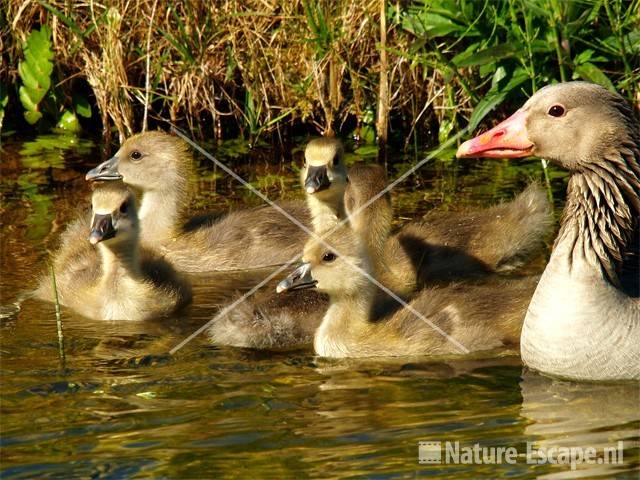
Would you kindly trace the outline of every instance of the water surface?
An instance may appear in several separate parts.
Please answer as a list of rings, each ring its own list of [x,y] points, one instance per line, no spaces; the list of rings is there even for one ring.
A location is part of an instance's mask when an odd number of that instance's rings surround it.
[[[59,477],[256,478],[323,477],[430,478],[540,478],[606,477],[637,478],[640,465],[640,393],[637,385],[592,385],[552,380],[523,369],[518,356],[442,361],[418,358],[389,361],[329,361],[316,358],[308,351],[275,354],[208,345],[202,336],[171,357],[167,352],[211,317],[234,285],[224,274],[197,281],[194,305],[176,317],[162,322],[104,322],[88,320],[63,309],[66,365],[61,368],[53,306],[30,300],[15,306],[22,293],[34,285],[63,226],[89,203],[84,173],[101,160],[98,145],[71,137],[4,140],[0,164],[2,205],[1,266],[1,474],[3,478]],[[398,224],[434,208],[450,210],[485,206],[510,198],[532,179],[543,179],[539,161],[461,161],[445,158],[427,164],[392,193]],[[210,149],[271,198],[302,198],[296,180],[299,148],[292,162],[267,150],[248,152],[228,144]],[[466,465],[418,464],[418,441],[460,442],[460,446],[516,447],[522,455],[514,465]],[[219,211],[259,204],[261,200],[200,158],[192,212]],[[527,465],[524,456],[528,441],[540,449],[557,446],[602,448],[616,445],[623,440],[623,460],[617,464],[578,465],[574,472],[566,465]],[[561,171],[550,171],[556,209],[561,209],[567,177]],[[419,159],[398,157],[389,172],[392,179]],[[348,161],[372,161],[354,154]]]

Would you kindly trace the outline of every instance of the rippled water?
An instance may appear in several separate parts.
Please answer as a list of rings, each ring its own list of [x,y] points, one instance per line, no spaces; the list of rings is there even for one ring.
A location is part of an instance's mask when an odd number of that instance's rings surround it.
[[[36,141],[4,141],[0,163],[2,204],[1,274],[1,474],[3,478],[68,477],[253,478],[324,477],[561,478],[592,476],[639,478],[640,394],[637,385],[594,385],[555,381],[524,370],[517,355],[488,360],[430,361],[427,357],[390,361],[326,361],[306,352],[273,354],[207,345],[204,338],[196,339],[172,357],[167,352],[212,316],[218,303],[232,290],[233,282],[222,276],[198,280],[194,305],[178,317],[164,322],[92,322],[63,309],[66,365],[60,363],[53,306],[29,300],[16,307],[21,292],[29,289],[45,266],[47,252],[78,206],[86,205],[85,171],[100,160],[99,150],[90,142],[69,139],[62,150],[60,140],[41,138]],[[510,197],[532,178],[541,178],[540,162],[456,161],[448,159],[429,163],[393,194],[399,222],[435,207],[448,209],[485,205]],[[295,166],[267,152],[237,155],[231,148],[212,149],[272,198],[299,196]],[[418,441],[460,442],[460,446],[515,447],[521,455],[515,464],[491,465],[419,464]],[[528,465],[524,457],[528,441],[536,447],[614,447],[623,440],[623,459],[617,464],[581,464],[573,472],[568,465]],[[193,203],[194,212],[210,209],[219,210],[260,202],[247,191],[202,161],[199,169],[198,194]],[[561,207],[566,176],[553,170],[551,176],[557,207]],[[413,160],[391,167],[391,178],[412,165]],[[351,155],[351,161],[369,161]]]

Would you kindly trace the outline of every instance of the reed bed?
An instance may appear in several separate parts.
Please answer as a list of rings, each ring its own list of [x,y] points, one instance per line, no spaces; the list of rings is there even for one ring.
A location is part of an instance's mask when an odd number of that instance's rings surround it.
[[[493,109],[508,108],[543,85],[554,81],[581,79],[598,82],[619,91],[637,106],[640,102],[640,0],[444,0],[400,1],[259,0],[198,2],[155,0],[2,0],[1,38],[2,66],[0,80],[7,101],[5,122],[26,129],[17,92],[20,82],[18,67],[29,32],[44,25],[50,27],[54,64],[51,94],[54,113],[77,108],[79,95],[86,97],[93,110],[93,123],[100,122],[105,136],[114,131],[123,138],[151,123],[169,121],[187,128],[200,137],[225,138],[243,136],[251,141],[268,132],[283,137],[300,130],[351,135],[364,141],[391,141],[407,146],[439,144],[454,130],[469,124],[475,128]]]

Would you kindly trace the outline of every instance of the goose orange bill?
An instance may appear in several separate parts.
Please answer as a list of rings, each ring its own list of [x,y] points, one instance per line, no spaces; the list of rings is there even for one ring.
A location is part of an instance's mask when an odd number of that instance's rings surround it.
[[[534,144],[528,139],[526,126],[527,114],[524,110],[519,110],[510,117],[488,131],[465,142],[458,149],[456,155],[459,158],[479,157],[500,158],[513,158],[526,157],[532,155],[534,148]]]

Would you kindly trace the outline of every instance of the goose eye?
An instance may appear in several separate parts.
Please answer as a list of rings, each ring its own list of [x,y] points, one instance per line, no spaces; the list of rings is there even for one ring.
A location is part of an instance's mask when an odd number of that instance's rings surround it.
[[[131,152],[130,157],[131,159],[135,161],[139,161],[142,157],[143,156],[141,152],[136,150],[135,150]]]
[[[128,202],[123,202],[125,203],[122,203],[119,210],[121,214],[126,214],[128,210]]]
[[[565,108],[561,105],[556,104],[556,105],[551,106],[548,112],[549,115],[555,117],[560,117],[564,115],[565,113]]]
[[[322,258],[323,263],[324,262],[329,263],[333,261],[337,258],[335,254],[332,252],[325,252]]]

